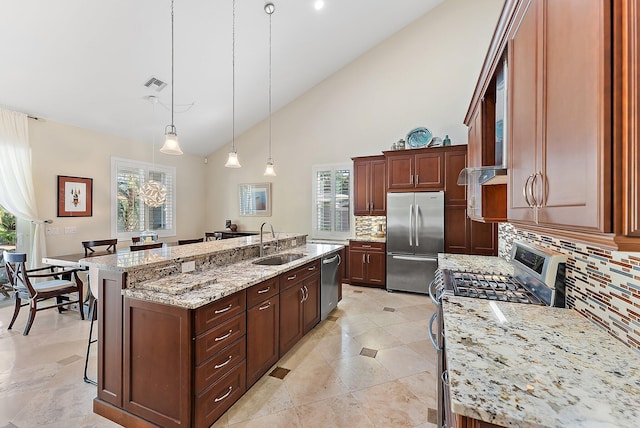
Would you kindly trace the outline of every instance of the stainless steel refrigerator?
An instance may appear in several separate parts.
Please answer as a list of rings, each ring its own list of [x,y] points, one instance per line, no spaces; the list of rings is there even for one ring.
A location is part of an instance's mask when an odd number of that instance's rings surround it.
[[[444,192],[387,193],[387,269],[386,286],[387,290],[394,290],[421,293],[428,293],[428,286],[434,277],[437,266],[437,254],[444,251]]]

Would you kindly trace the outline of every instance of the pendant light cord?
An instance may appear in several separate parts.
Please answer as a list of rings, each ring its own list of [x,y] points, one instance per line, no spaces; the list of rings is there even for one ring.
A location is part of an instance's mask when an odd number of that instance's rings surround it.
[[[235,144],[235,20],[236,22],[235,8],[236,2],[233,0],[232,5],[233,10],[232,11],[233,20],[232,23],[232,152],[236,153]]]
[[[272,104],[272,44],[272,13],[269,13],[269,161],[272,162],[271,150],[272,128],[271,122]]]
[[[171,0],[171,123],[172,131],[175,132],[174,119],[174,0]]]

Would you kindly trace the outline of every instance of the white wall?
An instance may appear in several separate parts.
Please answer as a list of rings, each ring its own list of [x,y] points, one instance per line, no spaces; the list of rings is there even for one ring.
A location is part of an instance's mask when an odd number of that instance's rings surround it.
[[[52,226],[60,229],[60,235],[46,236],[47,250],[48,255],[56,255],[82,252],[81,242],[85,240],[107,239],[111,237],[110,189],[111,183],[111,156],[147,162],[152,162],[152,145],[45,120],[30,120],[29,125],[34,183],[40,219],[54,219]],[[177,237],[172,240],[204,236],[205,206],[203,196],[205,192],[205,167],[203,158],[189,155],[169,156],[156,152],[155,163],[176,167],[177,183]],[[57,175],[93,178],[93,217],[57,218]],[[77,234],[64,235],[64,227],[76,226]],[[120,243],[117,248],[127,248],[129,241]]]
[[[277,176],[268,180],[263,174],[267,156],[268,124],[266,120],[236,138],[236,145],[242,168],[235,170],[223,168],[230,145],[210,155],[207,167],[207,227],[212,230],[224,229],[224,219],[230,219],[239,226],[239,230],[257,230],[263,221],[271,222],[278,231],[311,233],[311,173],[313,164],[351,162],[351,157],[379,154],[416,127],[425,126],[437,136],[449,135],[453,144],[467,144],[467,131],[463,121],[504,0],[448,0],[362,56],[274,114],[272,118],[272,148]],[[238,183],[273,181],[273,208],[271,217],[238,217]]]

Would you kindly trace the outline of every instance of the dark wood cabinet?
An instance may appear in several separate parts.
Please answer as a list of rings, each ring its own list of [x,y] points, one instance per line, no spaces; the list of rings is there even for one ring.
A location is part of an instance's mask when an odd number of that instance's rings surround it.
[[[384,156],[371,156],[363,157],[353,158],[354,166],[354,215],[361,215],[382,216],[386,214],[386,162]]]
[[[246,367],[245,363],[246,333],[245,290],[195,310],[129,298],[124,299],[123,409],[130,414],[163,427],[209,426],[246,391]]]
[[[247,368],[247,389],[251,386],[279,360],[279,333],[280,329],[279,304],[280,300],[278,283],[278,277],[256,285],[247,290],[247,356],[246,360]]]
[[[390,151],[384,152],[386,158],[387,178],[387,191],[392,192],[419,191],[433,191],[444,190],[444,157],[442,152],[437,149],[416,149],[412,150],[406,150]]]
[[[287,352],[309,331],[320,321],[320,261],[314,261],[280,276],[280,310],[279,333],[279,353],[281,357]]]
[[[350,284],[384,287],[386,282],[386,245],[380,242],[358,241],[350,241],[348,258],[350,279]]]
[[[610,163],[605,162],[611,149],[611,50],[610,3],[606,1],[590,1],[584,2],[531,0],[523,3],[515,18],[514,28],[509,36],[510,142],[509,148],[511,155],[508,216],[510,221],[596,232],[603,232],[611,228],[609,192],[604,191],[610,186]]]

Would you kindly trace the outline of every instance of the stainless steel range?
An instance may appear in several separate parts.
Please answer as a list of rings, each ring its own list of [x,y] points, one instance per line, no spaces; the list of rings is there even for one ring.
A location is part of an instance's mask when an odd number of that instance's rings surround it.
[[[456,425],[455,416],[451,411],[449,399],[445,354],[444,322],[441,301],[443,295],[450,295],[524,304],[546,305],[560,307],[565,307],[565,276],[566,256],[546,249],[538,248],[522,242],[515,242],[512,247],[510,264],[513,268],[513,274],[480,272],[476,271],[462,271],[450,269],[441,269],[429,288],[430,297],[437,306],[437,312],[433,314],[429,327],[430,338],[438,354],[438,371],[442,381],[438,383],[438,427],[452,427]],[[437,320],[437,333],[432,332]]]

